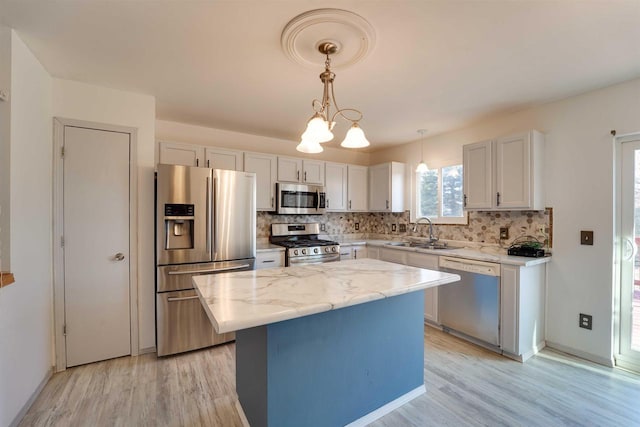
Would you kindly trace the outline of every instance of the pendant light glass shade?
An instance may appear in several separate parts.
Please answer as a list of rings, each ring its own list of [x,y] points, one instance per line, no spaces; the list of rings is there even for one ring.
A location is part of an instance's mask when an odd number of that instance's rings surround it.
[[[424,173],[429,171],[429,169],[425,162],[423,161],[421,161],[418,165],[416,169],[416,172],[419,173]]]
[[[369,146],[370,142],[366,138],[362,130],[356,122],[352,126],[347,133],[344,140],[341,144],[342,147],[349,148],[360,148]]]
[[[323,151],[323,147],[319,143],[312,140],[307,139],[303,139],[300,143],[296,148],[296,150],[305,153],[314,154],[319,153]]]
[[[306,128],[305,132],[301,135],[302,140],[317,141],[315,142],[322,143],[327,142],[333,139],[334,135],[329,129],[329,125],[320,114],[316,113],[309,121]]]
[[[429,171],[429,169],[427,165],[424,161],[424,142],[425,141],[421,140],[420,145],[421,143],[421,161],[418,165],[416,169],[416,173],[424,173]],[[421,138],[424,139],[424,134],[428,131],[425,129],[420,129],[417,131],[421,136]]]

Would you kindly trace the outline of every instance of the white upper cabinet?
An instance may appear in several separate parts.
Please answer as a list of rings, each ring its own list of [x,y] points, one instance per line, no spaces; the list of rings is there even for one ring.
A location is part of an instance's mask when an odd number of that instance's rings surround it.
[[[466,209],[490,209],[492,206],[492,201],[493,191],[492,187],[493,175],[493,141],[485,141],[463,146],[463,177],[464,199],[464,205]]]
[[[347,208],[348,211],[368,211],[368,168],[365,166],[347,165],[347,195],[348,199]]]
[[[164,142],[159,142],[159,152],[158,163],[163,164],[168,164],[188,166],[204,166],[204,151],[203,147],[195,145]]]
[[[544,210],[543,172],[544,142],[544,136],[540,132],[533,130],[528,132],[494,140],[467,145],[463,147],[464,188],[465,210]]]
[[[304,160],[299,158],[283,157],[278,156],[278,173],[277,180],[281,182],[291,182],[324,185],[324,161],[308,160]]]
[[[205,148],[205,166],[210,168],[241,171],[243,170],[243,151],[229,150],[217,148]]]
[[[405,164],[396,162],[391,162],[369,167],[369,211],[394,212],[404,212],[404,194]]]
[[[501,209],[523,209],[544,210],[543,175],[542,169],[544,150],[544,136],[536,130],[496,140],[496,208]]]
[[[275,185],[277,178],[277,157],[273,155],[258,153],[244,152],[244,171],[256,173],[256,206],[258,211],[274,211],[276,206],[275,203]]]
[[[348,201],[347,194],[348,172],[348,166],[344,164],[326,162],[325,165],[325,171],[326,183],[325,187],[326,195],[326,201],[327,211],[346,211]]]

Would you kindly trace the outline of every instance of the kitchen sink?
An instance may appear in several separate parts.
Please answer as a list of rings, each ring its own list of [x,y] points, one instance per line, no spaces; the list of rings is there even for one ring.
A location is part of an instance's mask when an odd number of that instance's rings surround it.
[[[436,243],[416,242],[390,242],[386,244],[392,246],[406,247],[410,247],[426,249],[448,249],[447,243],[442,243],[434,242]]]

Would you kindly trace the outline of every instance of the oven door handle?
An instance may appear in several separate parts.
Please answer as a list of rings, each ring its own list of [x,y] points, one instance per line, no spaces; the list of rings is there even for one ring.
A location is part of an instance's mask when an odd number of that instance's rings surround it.
[[[168,275],[182,275],[193,274],[212,273],[228,271],[236,270],[250,267],[250,264],[242,264],[242,265],[212,269],[191,270],[185,271],[172,271],[168,272]]]
[[[319,210],[320,208],[320,194],[319,190],[316,190],[316,210]]]

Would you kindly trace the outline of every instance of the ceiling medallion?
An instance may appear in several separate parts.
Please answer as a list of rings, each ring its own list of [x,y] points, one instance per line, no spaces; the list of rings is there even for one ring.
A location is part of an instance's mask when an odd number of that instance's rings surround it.
[[[281,45],[284,52],[290,59],[306,67],[315,68],[324,65],[325,58],[318,54],[319,47],[327,42],[335,45],[340,54],[332,58],[332,68],[343,68],[354,64],[362,60],[371,52],[375,45],[375,31],[369,22],[355,13],[344,10],[327,8],[314,10],[303,13],[292,19],[285,27],[281,35]]]

